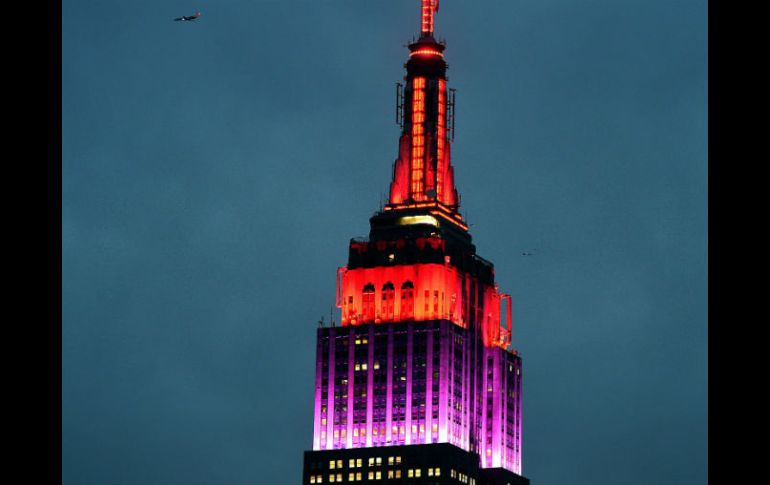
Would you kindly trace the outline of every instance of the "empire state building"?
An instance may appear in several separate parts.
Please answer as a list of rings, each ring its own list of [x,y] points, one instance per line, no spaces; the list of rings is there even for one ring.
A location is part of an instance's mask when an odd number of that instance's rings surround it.
[[[437,484],[530,484],[522,475],[522,358],[511,346],[511,299],[495,283],[494,264],[479,256],[460,210],[451,157],[451,145],[454,133],[454,91],[447,86],[445,44],[434,39],[434,22],[439,0],[421,0],[419,37],[410,46],[404,81],[397,89],[397,119],[401,129],[387,204],[370,218],[369,237],[350,240],[347,264],[338,269],[336,277],[336,305],[341,310],[340,326],[323,326],[317,329],[316,367],[312,449],[304,454],[303,484],[370,482]]]

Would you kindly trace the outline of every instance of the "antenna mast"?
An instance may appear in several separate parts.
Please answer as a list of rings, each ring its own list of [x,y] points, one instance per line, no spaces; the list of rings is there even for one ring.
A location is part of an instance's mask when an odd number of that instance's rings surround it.
[[[439,0],[421,0],[422,4],[421,29],[422,36],[432,36],[434,29],[434,15],[438,10],[438,6]]]

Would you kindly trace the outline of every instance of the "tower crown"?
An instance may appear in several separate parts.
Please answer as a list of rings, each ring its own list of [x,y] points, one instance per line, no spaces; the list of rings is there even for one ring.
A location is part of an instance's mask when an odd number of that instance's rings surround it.
[[[444,217],[463,229],[468,230],[458,212],[459,198],[454,183],[454,172],[450,160],[450,146],[454,129],[454,91],[447,88],[447,64],[444,59],[445,45],[436,41],[433,36],[435,13],[438,9],[438,0],[421,0],[421,34],[418,40],[409,45],[410,55],[406,65],[405,85],[398,84],[397,99],[397,120],[402,130],[399,142],[399,155],[394,164],[389,200],[385,210],[420,210]]]

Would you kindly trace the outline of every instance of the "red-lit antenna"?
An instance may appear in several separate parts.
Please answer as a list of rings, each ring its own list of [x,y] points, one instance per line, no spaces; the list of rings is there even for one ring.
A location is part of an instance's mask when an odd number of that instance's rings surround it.
[[[434,15],[438,10],[439,0],[421,0],[422,5],[421,12],[422,15],[421,28],[422,35],[432,35],[434,30]]]

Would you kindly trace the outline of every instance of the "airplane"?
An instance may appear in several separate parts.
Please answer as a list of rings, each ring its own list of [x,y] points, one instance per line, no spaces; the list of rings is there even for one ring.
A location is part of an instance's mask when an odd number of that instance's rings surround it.
[[[196,14],[195,15],[185,16],[178,17],[173,20],[175,21],[192,21],[197,20],[197,18],[201,16],[201,12],[196,12]]]

